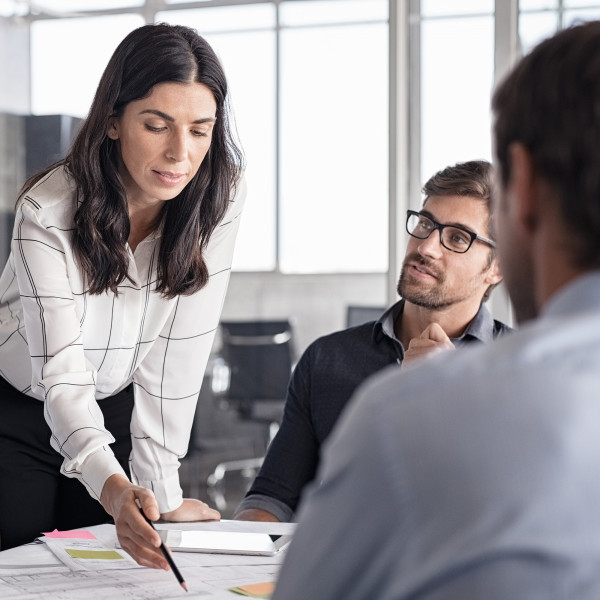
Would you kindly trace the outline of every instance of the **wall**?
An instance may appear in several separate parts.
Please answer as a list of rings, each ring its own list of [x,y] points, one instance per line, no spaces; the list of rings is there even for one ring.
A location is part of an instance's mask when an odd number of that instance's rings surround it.
[[[346,311],[347,304],[386,306],[386,274],[286,275],[271,273],[232,273],[232,274],[223,311],[223,319],[282,318],[290,317],[294,319],[296,342],[296,350],[300,353],[317,337],[345,327]]]

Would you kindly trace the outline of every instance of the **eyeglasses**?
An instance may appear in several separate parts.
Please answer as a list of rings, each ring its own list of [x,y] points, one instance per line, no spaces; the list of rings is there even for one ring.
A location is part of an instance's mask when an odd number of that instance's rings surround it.
[[[464,253],[468,251],[474,241],[478,240],[494,248],[497,246],[494,241],[478,235],[464,228],[454,225],[442,225],[431,218],[412,210],[407,210],[406,230],[412,236],[419,239],[427,239],[434,230],[438,230],[441,244],[448,250],[458,253]]]

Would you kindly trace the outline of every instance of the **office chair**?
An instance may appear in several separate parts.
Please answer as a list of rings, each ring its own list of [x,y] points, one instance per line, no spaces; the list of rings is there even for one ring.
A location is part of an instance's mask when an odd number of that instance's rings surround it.
[[[346,327],[351,327],[365,323],[369,321],[373,321],[378,320],[387,307],[365,306],[349,305],[346,309]]]
[[[217,465],[207,480],[208,488],[219,509],[224,510],[226,503],[224,497],[218,493],[218,487],[228,472],[240,471],[247,476],[260,468],[264,458],[264,452],[276,433],[279,426],[295,356],[293,344],[293,327],[290,319],[280,320],[231,321],[222,321],[220,325],[221,347],[219,358],[214,363],[211,381],[213,394],[222,407],[233,408],[240,419],[260,423],[265,426],[263,456],[223,462]]]

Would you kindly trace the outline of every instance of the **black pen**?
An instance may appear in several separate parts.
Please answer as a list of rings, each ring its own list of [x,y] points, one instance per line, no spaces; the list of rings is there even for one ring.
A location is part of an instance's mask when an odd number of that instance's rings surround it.
[[[160,549],[170,566],[178,581],[184,590],[188,593],[188,589],[185,581],[183,577],[172,558],[171,554],[161,539]],[[147,522],[156,532],[156,529],[152,521],[146,516],[141,507],[140,506],[140,511],[142,515]]]

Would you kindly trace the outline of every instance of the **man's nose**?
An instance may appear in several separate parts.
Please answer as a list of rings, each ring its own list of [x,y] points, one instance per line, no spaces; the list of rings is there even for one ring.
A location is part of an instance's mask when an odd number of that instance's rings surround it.
[[[438,258],[443,254],[443,246],[441,243],[441,232],[436,229],[425,239],[421,240],[418,249],[419,253],[423,256]]]

